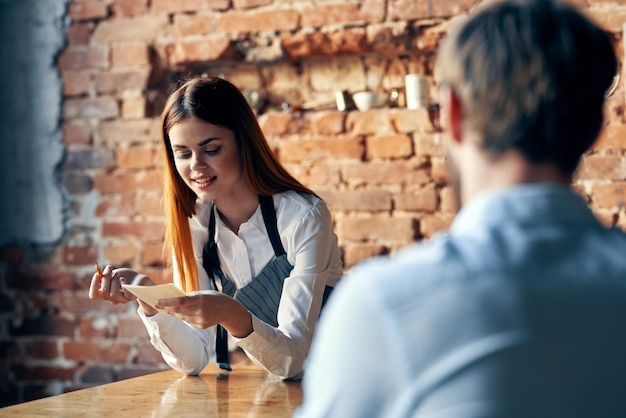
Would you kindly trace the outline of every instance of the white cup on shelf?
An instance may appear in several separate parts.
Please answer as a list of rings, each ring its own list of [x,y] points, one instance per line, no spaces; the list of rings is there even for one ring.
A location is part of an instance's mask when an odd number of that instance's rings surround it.
[[[406,103],[408,109],[416,109],[428,106],[430,99],[429,85],[427,77],[419,74],[407,74],[405,77]]]

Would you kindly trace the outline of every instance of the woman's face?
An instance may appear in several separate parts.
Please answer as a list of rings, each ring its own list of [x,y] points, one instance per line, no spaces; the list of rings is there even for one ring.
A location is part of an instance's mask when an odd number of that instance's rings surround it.
[[[200,200],[217,202],[226,199],[235,197],[243,188],[248,188],[239,159],[238,150],[234,134],[231,130],[217,126],[195,118],[189,118],[174,124],[169,131],[169,135],[177,171],[186,184],[194,191]]]

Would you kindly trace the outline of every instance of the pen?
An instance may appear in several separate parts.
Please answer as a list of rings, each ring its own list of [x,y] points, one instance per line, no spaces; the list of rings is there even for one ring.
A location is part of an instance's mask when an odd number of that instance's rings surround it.
[[[101,279],[103,275],[103,272],[99,265],[96,262],[95,266],[96,270],[98,273],[100,277]]]

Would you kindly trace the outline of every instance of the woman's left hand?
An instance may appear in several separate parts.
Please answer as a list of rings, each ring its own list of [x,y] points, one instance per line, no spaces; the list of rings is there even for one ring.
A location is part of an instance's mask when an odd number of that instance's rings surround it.
[[[191,325],[197,328],[203,329],[220,324],[226,328],[232,336],[239,338],[244,338],[252,332],[252,322],[251,315],[247,309],[237,301],[229,296],[214,290],[206,290],[201,292],[193,293],[184,297],[175,298],[159,299],[156,303],[155,307],[166,310],[170,314],[185,321]]]

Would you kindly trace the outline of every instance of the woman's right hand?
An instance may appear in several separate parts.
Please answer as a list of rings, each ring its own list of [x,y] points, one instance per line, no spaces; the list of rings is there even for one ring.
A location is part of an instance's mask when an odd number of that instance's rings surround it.
[[[97,272],[92,276],[89,292],[90,299],[97,300],[107,300],[114,304],[124,304],[137,299],[134,295],[122,288],[122,284],[127,284],[147,286],[153,286],[154,282],[148,277],[131,269],[125,268],[114,269],[108,264],[101,273]],[[155,315],[158,311],[142,301],[138,300],[141,307],[148,316]]]

